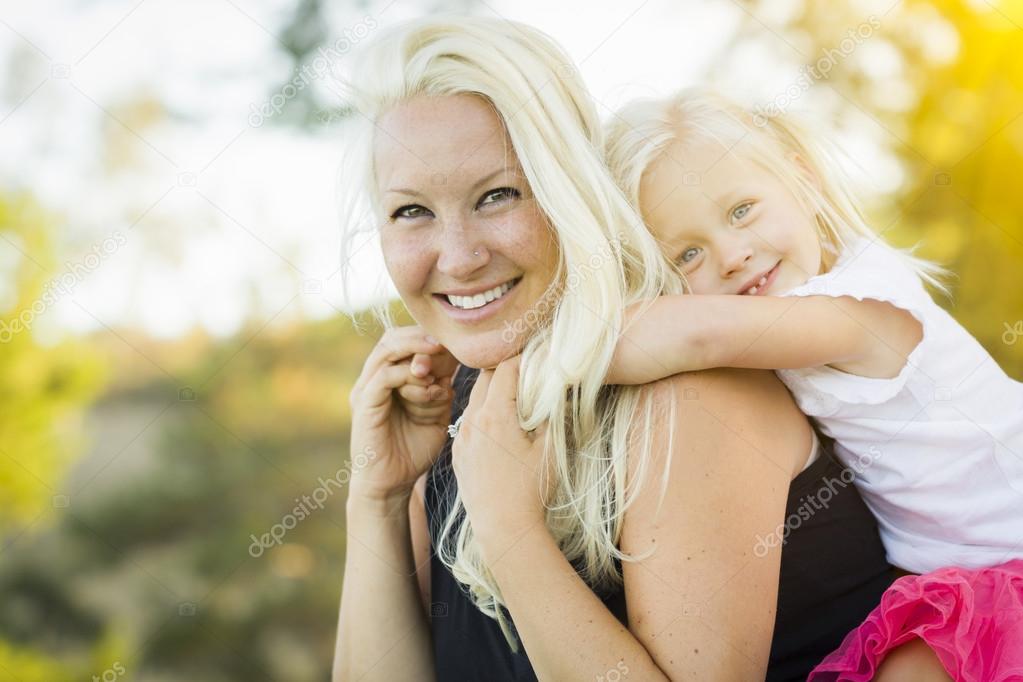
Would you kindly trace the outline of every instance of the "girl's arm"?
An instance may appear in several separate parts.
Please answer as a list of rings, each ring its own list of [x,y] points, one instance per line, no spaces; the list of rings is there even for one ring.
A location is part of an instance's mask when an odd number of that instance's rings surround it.
[[[639,309],[629,318],[617,347],[606,383],[641,384],[684,371],[721,367],[761,369],[792,369],[827,365],[860,376],[888,378],[896,376],[922,337],[922,327],[912,313],[882,301],[826,296],[792,297],[718,295],[675,295],[659,297],[638,315]]]
[[[487,516],[488,521],[474,527],[489,568],[495,577],[539,680],[602,680],[764,679],[774,624],[780,566],[780,548],[760,557],[753,555],[756,537],[770,534],[783,523],[790,481],[804,464],[812,442],[809,427],[778,380],[770,374],[728,369],[671,377],[651,388],[654,404],[668,404],[674,395],[675,410],[665,415],[676,428],[669,461],[666,423],[653,429],[655,458],[647,472],[669,472],[664,506],[658,510],[659,476],[644,482],[644,494],[627,513],[622,538],[623,550],[637,553],[656,546],[654,556],[624,566],[629,627],[623,626],[577,575],[540,519],[524,523],[522,515]],[[489,419],[474,426],[488,434],[489,452],[477,447],[476,457],[462,466],[497,466],[508,457],[520,460],[499,476],[507,488],[530,457],[498,449],[517,440]],[[682,400],[696,390],[699,400]]]

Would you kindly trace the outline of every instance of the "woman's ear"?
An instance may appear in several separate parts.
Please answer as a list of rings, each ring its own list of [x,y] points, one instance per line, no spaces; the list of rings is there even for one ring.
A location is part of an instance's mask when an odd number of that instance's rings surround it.
[[[793,151],[787,154],[787,158],[808,181],[819,191],[823,188],[820,178],[804,157],[797,152]]]

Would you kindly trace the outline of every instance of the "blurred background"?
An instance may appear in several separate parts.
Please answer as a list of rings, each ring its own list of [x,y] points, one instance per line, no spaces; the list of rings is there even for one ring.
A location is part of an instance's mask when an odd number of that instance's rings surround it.
[[[332,79],[353,48],[393,22],[440,11],[494,15],[535,24],[556,38],[576,61],[604,117],[630,98],[705,82],[758,107],[808,112],[833,129],[878,231],[955,271],[951,300],[939,299],[1016,379],[1023,379],[1023,57],[1023,1],[632,0],[603,6],[587,2],[274,0],[46,0],[0,6],[0,680],[323,680],[329,675],[345,548],[343,483],[347,480],[348,391],[379,330],[356,333],[347,315],[392,295],[372,243],[355,255],[355,285],[342,297],[335,186],[347,116]]]

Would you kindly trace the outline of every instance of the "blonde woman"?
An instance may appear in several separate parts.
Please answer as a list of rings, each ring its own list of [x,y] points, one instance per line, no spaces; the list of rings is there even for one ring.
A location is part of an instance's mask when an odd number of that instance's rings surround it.
[[[334,669],[335,680],[548,680],[801,679],[870,609],[892,578],[870,514],[773,373],[747,370],[713,370],[671,377],[643,386],[604,386],[626,305],[681,290],[681,282],[602,163],[599,120],[570,62],[551,39],[531,27],[506,21],[460,18],[406,23],[378,37],[353,67],[354,106],[365,129],[348,161],[361,180],[346,178],[348,237],[370,230],[379,238],[389,274],[417,326],[389,329],[370,355],[352,391],[351,455],[362,464],[353,472],[347,503],[346,559]],[[840,539],[825,530],[841,518],[845,533]]]

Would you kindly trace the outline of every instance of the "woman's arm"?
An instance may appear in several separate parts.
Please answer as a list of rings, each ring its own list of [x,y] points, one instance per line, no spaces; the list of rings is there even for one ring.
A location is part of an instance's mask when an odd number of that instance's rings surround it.
[[[442,396],[419,396],[437,404],[424,411],[399,398],[402,389],[419,380],[411,371],[412,358],[439,352],[439,346],[417,326],[387,330],[371,353],[351,392],[353,469],[348,491],[346,528],[347,534],[345,567],[333,672],[333,680],[429,680],[433,678],[433,656],[428,619],[424,610],[416,570],[416,557],[429,547],[421,498],[425,475],[441,451],[447,436],[446,427],[452,394],[447,384],[441,389]]]
[[[642,384],[679,372],[719,367],[762,369],[792,369],[827,365],[862,376],[895,377],[922,336],[921,324],[909,312],[882,301],[826,296],[790,297],[721,295],[675,295],[658,297],[642,314],[629,321],[619,341],[607,383]]]
[[[642,680],[707,679],[763,679],[771,641],[778,586],[780,551],[756,559],[753,554],[754,540],[775,530],[783,521],[789,483],[804,464],[811,442],[809,427],[778,380],[768,373],[717,370],[672,377],[651,388],[656,405],[674,399],[675,435],[664,508],[657,515],[658,478],[644,482],[644,494],[627,513],[621,546],[627,551],[642,551],[654,545],[657,553],[642,562],[625,566],[625,586],[629,611],[629,629],[624,628],[580,578],[561,552],[541,521],[514,514],[502,525],[492,520],[475,527],[487,563],[497,581],[539,680],[601,680],[615,675]],[[655,429],[654,452],[667,450],[666,427]],[[514,439],[490,427],[493,442],[511,443]],[[663,471],[665,460],[657,460],[651,470]],[[495,452],[488,460],[506,458]]]
[[[411,537],[415,569],[423,610],[429,620],[431,612],[431,568],[430,564],[431,550],[427,515],[425,509],[425,496],[426,474],[417,482],[410,500],[409,512]]]
[[[417,681],[433,679],[433,659],[428,620],[424,611],[416,575],[412,544],[408,498],[384,502],[350,498],[347,505],[346,557],[333,678],[335,682],[351,680]]]

